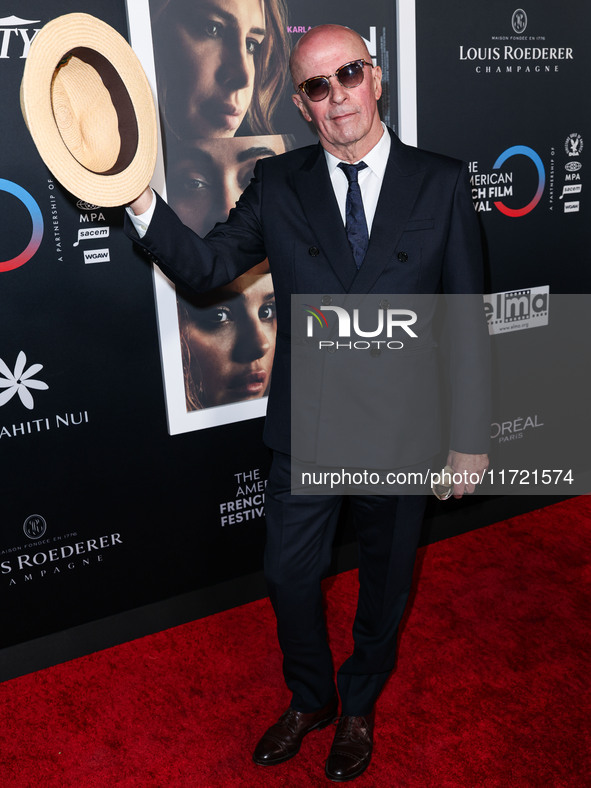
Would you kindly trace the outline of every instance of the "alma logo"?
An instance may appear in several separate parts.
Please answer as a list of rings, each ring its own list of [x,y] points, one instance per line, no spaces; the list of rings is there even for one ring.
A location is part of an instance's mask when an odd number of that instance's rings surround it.
[[[38,24],[41,20],[26,20],[13,15],[9,17],[0,18],[0,59],[8,59],[11,57],[17,57],[24,60],[28,55],[31,43],[40,28],[34,28],[32,31],[28,26]]]
[[[26,354],[20,350],[12,373],[4,361],[0,358],[0,408],[8,403],[14,395],[18,394],[22,404],[29,410],[34,409],[34,400],[29,389],[38,390],[46,390],[50,387],[44,382],[32,377],[43,368],[43,364],[34,364],[26,370]]]
[[[485,312],[489,328],[489,334],[497,334],[511,331],[534,328],[548,325],[549,315],[549,286],[540,286],[527,289],[494,293],[483,296]]]

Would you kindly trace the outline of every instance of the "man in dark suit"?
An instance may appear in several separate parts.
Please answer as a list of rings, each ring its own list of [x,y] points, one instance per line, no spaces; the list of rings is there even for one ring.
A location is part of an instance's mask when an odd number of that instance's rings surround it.
[[[268,257],[277,299],[278,334],[264,438],[273,455],[266,496],[267,536],[265,572],[278,623],[278,636],[284,656],[284,677],[293,697],[289,708],[258,742],[254,762],[265,765],[283,762],[297,753],[304,735],[329,724],[337,715],[338,699],[324,621],[320,581],[328,571],[333,537],[342,497],[333,495],[292,495],[290,473],[290,298],[292,293],[325,293],[328,304],[333,293],[482,293],[482,267],[478,226],[471,200],[466,167],[459,161],[405,147],[380,121],[376,103],[381,94],[381,69],[373,66],[363,39],[346,27],[327,25],[312,29],[297,42],[290,64],[295,90],[294,101],[304,117],[315,125],[321,144],[258,162],[253,179],[226,221],[201,239],[185,228],[160,198],[145,192],[131,207],[127,232],[172,279],[200,291],[221,286]],[[338,670],[337,685],[343,708],[326,768],[327,777],[337,782],[352,779],[364,771],[371,759],[375,701],[394,665],[397,631],[409,592],[425,502],[422,496],[352,495],[350,502],[358,538],[360,591],[354,627],[354,652]],[[471,399],[459,389],[454,406],[458,416],[448,461],[457,473],[482,473],[486,467],[486,429],[477,434],[471,424],[462,424],[462,402]],[[475,490],[470,480],[454,485],[455,496]]]

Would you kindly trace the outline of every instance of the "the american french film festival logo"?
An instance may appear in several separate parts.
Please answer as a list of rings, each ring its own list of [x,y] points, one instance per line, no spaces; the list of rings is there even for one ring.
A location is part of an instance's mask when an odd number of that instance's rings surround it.
[[[547,325],[549,317],[549,285],[484,295],[484,306],[490,334],[498,334],[513,331],[539,327]]]
[[[378,307],[373,328],[366,325],[363,329],[360,324],[360,309],[354,308],[351,315],[345,307],[330,305],[315,306],[304,304],[301,309],[307,314],[306,335],[308,339],[313,339],[315,332],[335,337],[327,318],[327,313],[337,315],[337,338],[318,339],[318,349],[333,352],[340,350],[400,350],[405,346],[401,338],[418,339],[417,335],[410,327],[418,320],[416,312],[408,309],[397,309]],[[364,310],[364,318],[367,319],[367,310]]]
[[[22,203],[28,213],[31,223],[31,234],[27,243],[17,255],[10,259],[0,261],[0,273],[11,271],[20,267],[27,263],[36,253],[41,243],[43,236],[43,218],[39,205],[29,192],[15,182],[0,178],[0,190],[9,193]]]
[[[491,212],[493,207],[505,215],[514,218],[519,218],[531,212],[539,203],[544,191],[546,180],[545,168],[539,154],[529,146],[515,145],[505,150],[497,157],[490,171],[480,172],[480,162],[474,161],[469,162],[470,179],[472,187],[472,196],[475,208],[479,212]],[[535,167],[537,178],[535,193],[525,192],[520,187],[520,176],[516,177],[516,165],[523,166],[524,162],[530,167]],[[500,198],[516,198],[517,206],[510,207]],[[522,157],[516,163],[514,157]]]

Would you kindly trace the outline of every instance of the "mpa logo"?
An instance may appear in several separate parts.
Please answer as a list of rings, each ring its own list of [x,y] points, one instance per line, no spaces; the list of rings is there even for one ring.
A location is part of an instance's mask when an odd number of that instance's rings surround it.
[[[35,514],[27,517],[23,525],[23,530],[28,539],[35,540],[41,538],[46,533],[47,527],[45,519],[41,515]]]
[[[579,156],[583,149],[583,140],[580,134],[576,133],[572,133],[566,138],[565,145],[565,151],[569,157]]]
[[[411,339],[417,339],[417,334],[410,328],[418,319],[417,313],[408,309],[396,309],[380,306],[375,317],[377,326],[368,330],[361,328],[360,310],[356,308],[352,310],[352,317],[344,307],[328,305],[323,305],[319,308],[304,303],[301,308],[307,313],[306,337],[313,338],[315,326],[319,325],[323,331],[331,329],[325,313],[334,313],[337,317],[337,331],[339,339],[357,338],[347,342],[328,340],[319,340],[318,349],[327,349],[330,353],[340,349],[357,350],[378,350],[382,348],[393,350],[402,349],[405,344],[399,339],[393,339],[395,332],[399,335],[400,329]],[[364,310],[364,323],[367,318],[367,310]]]
[[[33,377],[43,368],[43,364],[34,364],[26,369],[27,360],[24,352],[20,351],[13,371],[11,371],[4,361],[0,358],[0,407],[5,406],[17,393],[23,406],[30,410],[34,409],[34,401],[30,390],[46,390],[50,387],[44,382]]]
[[[25,207],[32,223],[32,233],[27,245],[19,254],[12,258],[4,261],[0,261],[0,273],[10,271],[19,268],[28,262],[35,254],[40,246],[43,235],[43,219],[39,206],[32,196],[26,190],[16,183],[4,179],[0,179],[0,190],[9,193],[18,199]]]
[[[516,34],[522,34],[525,32],[527,25],[527,17],[526,12],[522,9],[517,9],[513,12],[512,19],[512,28]]]
[[[489,334],[496,334],[548,325],[549,307],[549,286],[540,286],[535,288],[489,294],[484,296],[484,305],[489,327]]]
[[[30,28],[31,25],[39,24],[40,20],[26,20],[13,15],[9,17],[0,18],[0,59],[8,59],[12,57],[16,58],[25,59],[28,55],[31,43],[40,28]]]
[[[582,168],[582,164],[578,161],[574,161],[570,162],[565,163],[565,170],[570,173],[575,173],[581,170]]]

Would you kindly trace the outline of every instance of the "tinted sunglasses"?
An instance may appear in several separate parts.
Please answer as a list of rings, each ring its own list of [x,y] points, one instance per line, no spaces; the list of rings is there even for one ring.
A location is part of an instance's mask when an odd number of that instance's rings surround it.
[[[368,62],[363,59],[359,59],[345,64],[336,70],[335,73],[327,76],[317,76],[309,78],[298,85],[298,90],[304,91],[310,100],[315,102],[323,100],[329,95],[330,89],[330,77],[335,76],[343,87],[350,89],[358,86],[364,81],[364,66],[369,66],[373,67],[373,64]]]

